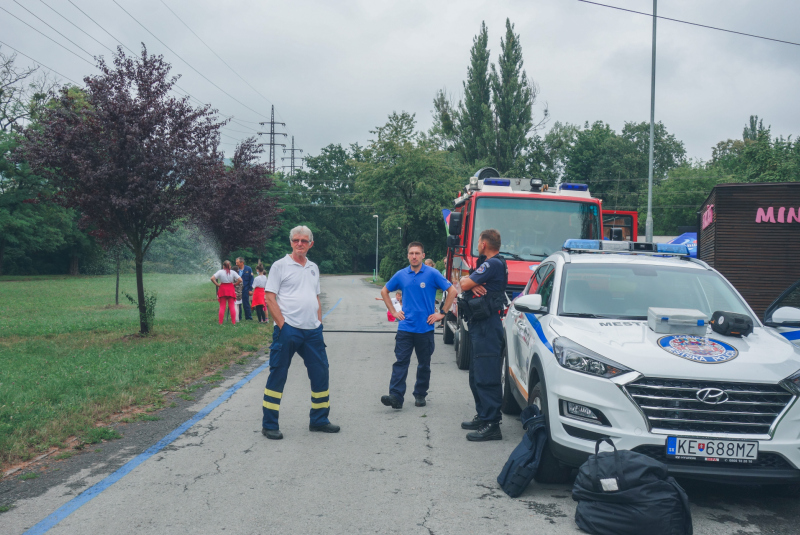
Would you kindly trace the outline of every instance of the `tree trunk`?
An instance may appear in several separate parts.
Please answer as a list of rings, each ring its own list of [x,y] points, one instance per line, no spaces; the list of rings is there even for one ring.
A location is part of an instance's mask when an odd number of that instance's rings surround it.
[[[69,276],[76,276],[79,274],[78,263],[78,255],[73,252],[70,256]]]
[[[115,299],[115,303],[118,307],[119,303],[119,282],[120,276],[121,254],[119,247],[116,252],[116,282]]]
[[[147,319],[147,314],[145,296],[143,282],[143,258],[144,254],[141,245],[138,245],[134,251],[135,259],[136,280],[137,288],[137,297],[140,320],[140,334],[145,335],[149,333],[149,327]]]
[[[0,242],[0,275],[4,274],[3,273],[3,264],[4,256],[5,244],[5,240],[1,241]]]
[[[357,255],[354,254],[352,258],[352,273],[354,273],[354,274],[358,272],[358,259]]]

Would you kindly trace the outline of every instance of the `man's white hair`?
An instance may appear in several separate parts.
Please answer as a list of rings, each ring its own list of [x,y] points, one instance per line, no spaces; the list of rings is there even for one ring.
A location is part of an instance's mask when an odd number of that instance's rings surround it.
[[[307,236],[310,242],[313,242],[313,234],[311,230],[306,226],[299,225],[290,230],[290,241],[296,236]]]

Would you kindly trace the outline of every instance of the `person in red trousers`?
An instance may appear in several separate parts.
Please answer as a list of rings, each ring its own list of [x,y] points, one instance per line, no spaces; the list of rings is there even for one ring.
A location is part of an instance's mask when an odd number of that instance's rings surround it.
[[[235,327],[236,321],[236,305],[235,307],[236,292],[234,286],[242,284],[242,279],[236,271],[231,269],[231,262],[227,260],[223,262],[223,268],[215,273],[210,279],[217,287],[217,296],[220,304],[219,313],[219,324],[223,325],[226,303],[231,316],[232,323]]]

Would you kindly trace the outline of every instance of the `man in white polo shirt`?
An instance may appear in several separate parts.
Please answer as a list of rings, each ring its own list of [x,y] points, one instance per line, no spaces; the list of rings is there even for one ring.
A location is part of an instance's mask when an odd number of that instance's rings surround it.
[[[265,291],[265,300],[275,322],[272,344],[270,348],[270,374],[267,381],[263,399],[262,434],[270,439],[283,439],[278,423],[280,404],[291,360],[296,352],[303,358],[311,383],[310,431],[337,433],[341,428],[329,422],[329,380],[328,361],[323,338],[321,316],[319,270],[316,264],[307,258],[308,251],[313,245],[313,234],[307,226],[297,226],[290,231],[292,254],[272,263]]]

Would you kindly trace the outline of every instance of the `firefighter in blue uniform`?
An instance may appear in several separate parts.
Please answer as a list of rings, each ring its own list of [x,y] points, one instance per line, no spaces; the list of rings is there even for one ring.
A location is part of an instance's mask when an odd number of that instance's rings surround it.
[[[470,431],[465,438],[472,441],[502,440],[500,427],[502,394],[501,378],[503,362],[504,333],[502,323],[502,312],[504,307],[507,282],[507,265],[500,255],[501,237],[497,230],[487,229],[480,234],[478,248],[479,255],[485,258],[470,275],[460,279],[460,285],[465,294],[459,301],[459,309],[463,308],[468,321],[469,338],[472,345],[472,356],[469,372],[469,383],[474,398],[477,413],[473,420],[462,422],[462,428]]]
[[[270,347],[270,372],[264,393],[263,404],[262,434],[270,439],[282,439],[283,435],[279,429],[278,418],[283,391],[292,357],[296,353],[300,355],[307,369],[311,385],[310,431],[337,433],[341,427],[330,423],[328,417],[330,409],[329,392],[329,365],[324,343],[321,319],[319,271],[318,266],[307,258],[307,252],[313,245],[313,234],[307,226],[297,226],[290,231],[292,253],[272,264],[265,292],[265,299],[275,322],[273,341]]]

